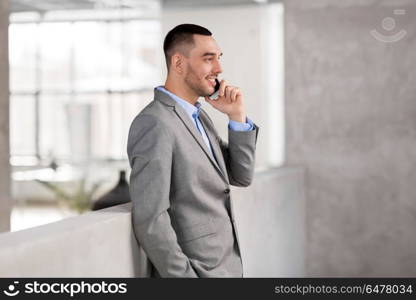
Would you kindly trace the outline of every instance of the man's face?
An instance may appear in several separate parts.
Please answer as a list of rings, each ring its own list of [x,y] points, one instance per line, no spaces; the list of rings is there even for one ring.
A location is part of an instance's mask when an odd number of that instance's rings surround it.
[[[219,60],[222,54],[220,49],[215,40],[210,36],[198,35],[194,35],[194,42],[195,46],[189,51],[188,57],[185,57],[185,65],[184,80],[188,87],[192,90],[199,96],[208,96],[214,93],[215,83],[216,85],[215,79],[218,74],[222,73],[222,69]]]

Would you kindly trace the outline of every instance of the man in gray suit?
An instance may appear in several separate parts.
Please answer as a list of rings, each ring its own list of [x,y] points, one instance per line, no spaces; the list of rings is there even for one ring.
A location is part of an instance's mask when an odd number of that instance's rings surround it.
[[[242,277],[243,272],[237,233],[231,202],[230,185],[245,187],[251,183],[254,169],[255,147],[259,127],[246,117],[242,91],[222,80],[220,84],[219,95],[215,101],[207,97],[214,92],[215,80],[222,71],[220,63],[221,51],[209,30],[200,26],[191,24],[182,24],[172,29],[167,35],[164,42],[164,50],[168,69],[168,73],[165,85],[155,88],[154,100],[137,115],[130,128],[128,142],[128,156],[131,167],[130,192],[133,205],[133,227],[136,238],[155,268],[156,276],[167,277]],[[205,101],[229,117],[228,143],[224,142],[217,133],[213,123],[198,101],[198,97],[205,97]]]

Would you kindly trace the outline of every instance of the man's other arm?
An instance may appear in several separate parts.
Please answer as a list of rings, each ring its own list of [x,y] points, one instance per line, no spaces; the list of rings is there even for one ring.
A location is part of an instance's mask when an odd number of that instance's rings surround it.
[[[246,187],[250,185],[253,177],[255,165],[255,153],[257,137],[259,129],[251,120],[247,119],[247,124],[239,123],[245,125],[250,125],[249,127],[243,126],[238,127],[238,124],[230,122],[228,133],[228,143],[224,141],[218,136],[217,138],[226,164],[227,170],[229,176],[230,184],[235,186]]]

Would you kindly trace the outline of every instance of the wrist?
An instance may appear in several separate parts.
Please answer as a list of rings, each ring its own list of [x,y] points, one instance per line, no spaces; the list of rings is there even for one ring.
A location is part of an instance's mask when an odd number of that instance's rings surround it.
[[[246,116],[243,112],[242,114],[232,115],[228,115],[230,121],[231,120],[236,122],[245,123],[246,123]]]

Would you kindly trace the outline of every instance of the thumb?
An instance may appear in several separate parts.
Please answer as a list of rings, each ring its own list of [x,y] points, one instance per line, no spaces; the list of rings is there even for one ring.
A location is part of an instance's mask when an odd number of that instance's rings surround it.
[[[215,107],[214,103],[215,101],[210,99],[208,96],[203,97],[205,98],[206,102],[207,102],[213,106]]]

